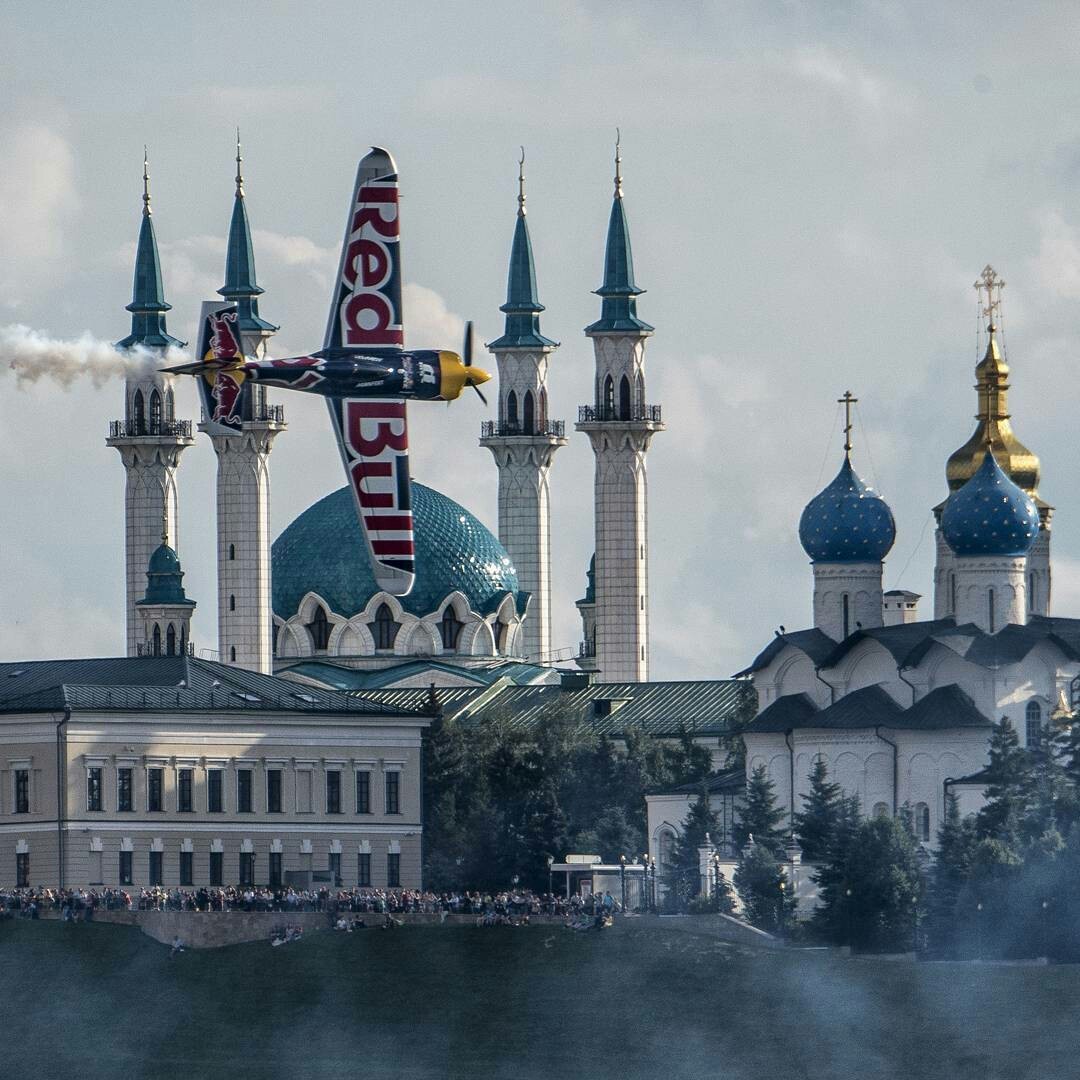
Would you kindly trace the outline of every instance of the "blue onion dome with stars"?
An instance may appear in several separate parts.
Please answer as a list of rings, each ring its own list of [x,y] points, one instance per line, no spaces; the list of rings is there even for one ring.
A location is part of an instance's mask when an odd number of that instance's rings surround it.
[[[982,464],[969,481],[949,498],[942,513],[941,524],[943,534],[951,550],[958,556],[988,556],[1017,557],[1027,555],[1036,538],[1039,528],[1038,512],[1032,499],[1002,470],[993,453],[985,453]]]
[[[884,499],[861,479],[852,468],[849,456],[845,455],[844,463],[834,480],[808,503],[801,516],[799,527],[799,540],[813,562],[863,563],[882,561],[895,542],[895,522],[891,511]]]

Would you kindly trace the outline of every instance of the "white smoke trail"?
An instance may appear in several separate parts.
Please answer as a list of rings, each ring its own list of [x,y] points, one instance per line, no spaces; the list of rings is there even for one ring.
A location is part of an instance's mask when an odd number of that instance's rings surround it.
[[[87,331],[75,340],[55,339],[21,324],[0,325],[0,373],[7,369],[14,373],[18,385],[32,384],[46,378],[66,388],[79,379],[88,378],[96,388],[111,380],[144,375],[162,366],[187,362],[191,357],[181,349],[170,348],[163,353],[137,346],[130,350],[120,351],[112,344],[95,338]]]

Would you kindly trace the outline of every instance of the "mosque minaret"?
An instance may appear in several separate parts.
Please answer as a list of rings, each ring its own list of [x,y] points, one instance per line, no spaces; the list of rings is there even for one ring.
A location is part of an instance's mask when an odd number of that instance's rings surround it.
[[[158,364],[148,363],[131,369],[125,384],[125,418],[111,422],[107,444],[119,450],[126,472],[125,504],[126,652],[131,657],[144,649],[144,625],[137,606],[145,594],[147,567],[152,553],[161,545],[163,529],[175,546],[178,528],[176,473],[183,450],[193,444],[191,421],[175,419],[173,377],[157,370]],[[148,164],[144,154],[142,219],[137,248],[132,302],[126,308],[132,314],[131,333],[116,345],[121,350],[139,349],[162,355],[171,347],[182,348],[185,344],[167,333],[165,313],[172,307],[165,300],[150,200]]]
[[[243,421],[240,434],[211,436],[217,457],[218,633],[220,661],[261,672],[272,671],[271,543],[269,459],[275,437],[286,427],[281,405],[268,405],[264,387],[244,386],[241,410]],[[238,306],[238,325],[246,355],[261,359],[265,354],[268,341],[278,328],[259,316],[258,297],[265,291],[257,285],[250,228],[247,214],[238,139],[235,198],[228,240],[225,283],[218,293]]]
[[[531,594],[521,645],[522,656],[534,662],[550,660],[552,649],[551,626],[551,562],[549,474],[555,452],[567,442],[562,421],[548,419],[547,374],[550,354],[559,344],[540,333],[539,315],[544,309],[538,298],[531,241],[526,217],[523,152],[519,172],[518,210],[510,258],[506,303],[499,308],[505,315],[504,334],[487,346],[497,360],[499,380],[498,420],[483,423],[481,445],[492,451],[499,473],[499,538],[514,562],[520,587]],[[503,644],[496,641],[496,648],[503,653]]]
[[[591,610],[596,641],[586,643],[595,653],[595,668],[603,682],[641,682],[649,679],[649,620],[646,456],[653,434],[664,429],[659,406],[646,404],[644,368],[645,345],[654,328],[637,317],[636,299],[644,290],[636,285],[622,189],[621,160],[616,146],[614,198],[608,228],[603,286],[595,292],[602,298],[601,317],[584,331],[593,342],[595,358],[595,396],[593,405],[580,406],[577,430],[588,434],[595,456],[594,506],[595,520],[595,605]]]

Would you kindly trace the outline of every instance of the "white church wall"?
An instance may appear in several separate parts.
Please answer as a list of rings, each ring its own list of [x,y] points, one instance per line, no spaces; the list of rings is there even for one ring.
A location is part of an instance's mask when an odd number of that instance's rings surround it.
[[[858,644],[848,652],[837,666],[822,672],[822,676],[838,689],[837,697],[871,685],[879,685],[899,704],[905,707],[911,703],[911,691],[898,676],[896,664],[891,654],[879,642],[868,638]]]
[[[762,711],[780,697],[806,692],[819,707],[826,707],[830,701],[829,689],[816,678],[814,665],[806,654],[793,646],[788,646],[780,651],[770,664],[752,675],[752,680],[758,695],[758,712]]]

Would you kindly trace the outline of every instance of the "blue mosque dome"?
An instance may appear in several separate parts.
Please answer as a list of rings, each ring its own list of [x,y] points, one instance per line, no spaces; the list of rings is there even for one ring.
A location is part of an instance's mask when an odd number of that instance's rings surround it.
[[[799,540],[813,562],[880,562],[892,547],[895,539],[895,525],[892,513],[885,501],[854,472],[849,458],[845,457],[844,463],[834,480],[808,503],[801,516],[799,527]]]
[[[958,556],[1022,556],[1028,553],[1038,533],[1039,517],[1033,500],[1007,476],[992,453],[984,453],[982,465],[964,486],[950,496],[942,512],[941,525],[944,536],[951,550]]]
[[[416,580],[409,595],[400,599],[404,609],[420,618],[437,610],[449,592],[458,590],[466,596],[472,609],[484,615],[493,611],[508,593],[514,596],[520,613],[529,597],[520,592],[516,572],[507,552],[495,537],[472,513],[432,488],[413,481],[412,494],[415,534]],[[345,486],[310,506],[283,531],[272,546],[273,611],[285,620],[296,614],[306,593],[315,592],[337,613],[349,617],[365,608],[371,597],[380,591],[373,575],[367,548],[358,523],[351,490]]]

